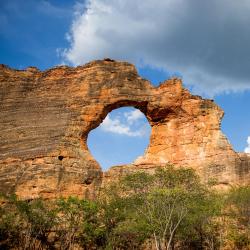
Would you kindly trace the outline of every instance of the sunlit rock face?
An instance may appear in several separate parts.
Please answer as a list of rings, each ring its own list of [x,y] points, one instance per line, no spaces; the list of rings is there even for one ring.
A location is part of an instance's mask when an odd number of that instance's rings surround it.
[[[191,95],[183,86],[180,79],[171,79],[164,82],[158,87],[154,87],[150,82],[140,77],[132,64],[106,59],[89,63],[85,65],[74,68],[63,66],[50,69],[42,72],[33,67],[23,70],[16,70],[0,65],[0,130],[0,192],[13,192],[25,199],[31,199],[37,197],[54,198],[52,197],[74,195],[94,198],[100,186],[128,172],[138,170],[153,171],[156,167],[165,165],[169,163],[183,167],[188,166],[196,169],[204,181],[215,177],[222,185],[235,184],[246,184],[250,182],[250,155],[236,153],[220,130],[220,123],[224,112],[211,100],[205,100],[198,96]],[[91,155],[86,144],[88,133],[99,125],[110,111],[118,107],[132,106],[142,111],[147,118],[152,128],[150,142],[145,154],[137,159],[133,164],[113,167],[108,171],[103,173],[99,165]]]

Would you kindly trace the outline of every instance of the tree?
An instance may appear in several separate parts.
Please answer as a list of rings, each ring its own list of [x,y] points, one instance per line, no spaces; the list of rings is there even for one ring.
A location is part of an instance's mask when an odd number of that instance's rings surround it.
[[[231,189],[226,200],[226,205],[225,209],[230,218],[229,222],[229,238],[234,244],[237,249],[249,249],[250,247],[250,191],[250,186],[242,186],[240,187],[235,187]]]
[[[239,223],[245,226],[246,227],[250,228],[250,187],[248,186],[243,186],[236,188],[232,188],[232,189],[229,193],[227,200],[227,204],[229,207],[229,211],[232,216],[236,216],[236,218],[238,218]]]
[[[189,227],[195,221],[190,219],[198,210],[197,201],[205,201],[209,195],[208,189],[200,183],[198,176],[191,169],[179,168],[175,168],[172,166],[168,166],[165,168],[158,168],[155,173],[151,175],[144,172],[139,172],[128,175],[118,184],[119,188],[112,189],[117,191],[115,196],[123,200],[125,217],[126,224],[138,225],[134,228],[140,228],[139,232],[146,238],[153,238],[157,249],[169,249],[173,248],[175,239],[178,234],[184,226]]]
[[[24,249],[42,248],[44,246],[49,246],[50,244],[48,241],[48,236],[52,230],[56,223],[56,211],[52,208],[47,207],[44,201],[40,199],[36,199],[32,201],[28,201],[20,200],[14,195],[9,196],[4,196],[4,202],[1,207],[0,226],[1,230],[1,234],[5,232],[6,239],[9,239],[9,243],[7,243],[13,247],[16,246],[20,246]]]
[[[102,241],[105,234],[105,229],[100,218],[100,213],[98,205],[96,202],[88,200],[84,200],[74,197],[70,197],[66,199],[61,198],[57,202],[57,206],[59,217],[58,231],[60,242],[60,249],[74,249],[75,244],[77,244],[85,249],[94,249],[98,246],[102,244]]]
[[[16,196],[5,197],[1,200],[0,213],[0,248],[13,249],[51,249],[55,248],[66,249],[139,249],[150,244],[159,250],[176,248],[181,249],[219,249],[220,245],[221,219],[225,217],[221,215],[223,200],[222,195],[218,194],[202,183],[193,170],[185,168],[177,168],[170,165],[163,168],[156,169],[154,173],[138,172],[130,174],[106,187],[95,201],[81,199],[72,197],[57,199],[52,201],[39,199],[28,201],[19,200]],[[245,187],[232,190],[228,196],[224,212],[227,223],[232,221],[233,234],[231,234],[236,249],[246,249],[249,244],[249,188]],[[226,223],[224,229],[229,228]]]

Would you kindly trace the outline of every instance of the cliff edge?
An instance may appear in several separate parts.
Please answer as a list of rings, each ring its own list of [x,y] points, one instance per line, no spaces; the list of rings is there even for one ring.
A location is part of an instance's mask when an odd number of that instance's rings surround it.
[[[250,184],[250,156],[243,153],[236,153],[226,138],[222,133],[220,127],[223,111],[212,101],[191,94],[187,89],[183,88],[181,80],[175,78],[166,81],[156,88],[148,81],[140,77],[132,64],[107,59],[91,62],[83,66],[73,67],[62,66],[43,71],[39,71],[36,67],[31,67],[24,70],[15,70],[0,64],[0,192],[8,193],[13,192],[25,199],[30,199],[38,197],[51,198],[58,196],[74,195],[88,197],[94,197],[99,187],[113,178],[117,178],[127,172],[140,169],[151,172],[156,167],[165,165],[169,163],[179,166],[186,166],[195,168],[204,181],[215,177],[221,185]],[[152,128],[150,142],[145,154],[130,165],[115,167],[104,173],[89,151],[87,145],[87,138],[90,131],[100,125],[107,114],[114,109],[126,106],[132,106],[141,110],[147,118]]]

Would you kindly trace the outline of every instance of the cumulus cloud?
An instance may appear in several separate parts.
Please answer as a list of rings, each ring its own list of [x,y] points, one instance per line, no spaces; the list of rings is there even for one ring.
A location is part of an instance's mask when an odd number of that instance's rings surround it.
[[[250,155],[250,135],[247,140],[247,144],[248,144],[244,151],[246,152],[244,153],[249,153]]]
[[[211,0],[207,1],[193,0],[168,0],[162,1],[146,0],[142,1],[138,0],[89,0],[83,9],[76,9],[76,15],[69,32],[69,37],[70,46],[63,51],[63,59],[75,65],[82,64],[92,60],[108,57],[120,60],[125,60],[135,63],[140,66],[149,66],[161,68],[169,72],[180,72],[183,77],[185,83],[194,86],[195,90],[212,95],[225,91],[234,91],[250,89],[250,4],[249,0],[236,1],[232,0]]]
[[[138,125],[139,126],[134,126],[136,122],[138,119],[145,118],[143,114],[138,110],[134,110],[132,111],[126,112],[122,114],[122,117],[117,116],[113,118],[108,114],[100,126],[103,131],[109,132],[117,134],[129,136],[134,137],[141,137],[145,135],[148,131],[149,127],[150,126],[143,121],[136,125]]]
[[[132,124],[137,121],[145,117],[143,113],[140,110],[136,109],[134,110],[129,112],[125,112],[124,115],[126,118],[128,123],[131,124]]]

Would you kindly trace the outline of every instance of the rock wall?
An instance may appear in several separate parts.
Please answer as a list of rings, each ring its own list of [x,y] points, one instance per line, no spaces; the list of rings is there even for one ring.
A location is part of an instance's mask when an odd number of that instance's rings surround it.
[[[126,172],[141,169],[152,171],[158,166],[163,166],[170,163],[180,166],[187,166],[195,168],[203,179],[216,178],[222,185],[241,184],[250,184],[250,155],[236,153],[220,130],[220,124],[224,112],[211,100],[207,100],[191,94],[183,87],[180,79],[171,79],[164,82],[158,87],[154,87],[150,82],[140,77],[133,65],[125,62],[118,62],[108,59],[89,63],[75,68],[64,66],[53,68],[42,72],[33,67],[22,70],[11,69],[4,65],[0,65],[0,188],[0,192],[14,192],[23,198],[30,199],[41,196],[47,198],[59,196],[75,195],[89,197],[93,197],[100,186],[113,178],[117,178]],[[125,106],[132,106],[141,110],[147,118],[152,128],[150,143],[144,155],[130,165],[113,167],[108,171],[103,173],[99,165],[91,155],[87,146],[88,133],[99,125],[108,113],[114,109]]]

